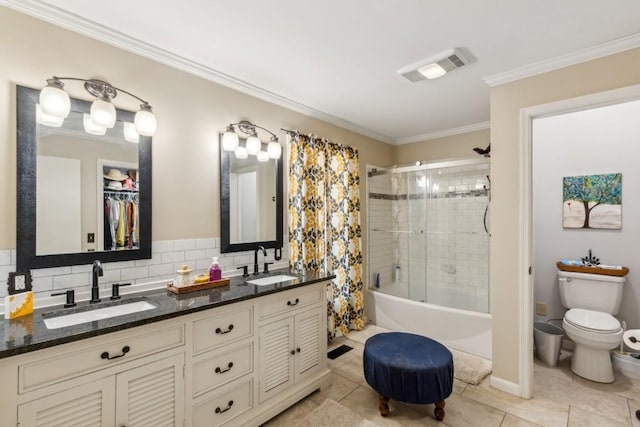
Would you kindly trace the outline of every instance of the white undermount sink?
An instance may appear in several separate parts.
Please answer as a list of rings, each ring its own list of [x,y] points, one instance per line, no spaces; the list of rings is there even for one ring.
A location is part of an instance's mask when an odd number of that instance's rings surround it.
[[[110,318],[149,310],[157,308],[157,306],[146,301],[134,301],[136,302],[125,303],[102,308],[90,309],[90,310],[53,317],[44,319],[44,323],[48,329],[56,329]]]
[[[245,283],[247,283],[259,286],[263,286],[268,285],[279,283],[291,280],[298,279],[298,278],[294,276],[284,275],[277,275],[275,276],[266,277],[258,279],[250,280]]]

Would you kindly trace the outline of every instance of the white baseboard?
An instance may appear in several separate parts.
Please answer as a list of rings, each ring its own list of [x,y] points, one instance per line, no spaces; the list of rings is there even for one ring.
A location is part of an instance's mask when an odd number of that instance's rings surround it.
[[[491,375],[490,380],[490,385],[495,388],[502,391],[521,397],[522,395],[520,384],[514,383]]]

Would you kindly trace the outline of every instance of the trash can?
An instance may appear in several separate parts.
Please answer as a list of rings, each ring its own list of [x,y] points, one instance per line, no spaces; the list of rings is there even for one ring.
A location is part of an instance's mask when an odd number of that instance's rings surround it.
[[[534,341],[536,357],[545,364],[552,367],[557,365],[560,353],[564,333],[563,329],[548,323],[538,322],[534,322]]]

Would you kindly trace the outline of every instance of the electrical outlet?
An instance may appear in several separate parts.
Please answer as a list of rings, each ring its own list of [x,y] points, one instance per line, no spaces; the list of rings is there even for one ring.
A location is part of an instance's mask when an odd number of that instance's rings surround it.
[[[95,234],[93,233],[88,233],[87,238],[87,243],[94,243],[95,241]]]
[[[547,304],[543,302],[536,302],[536,315],[542,316],[546,316],[547,314]]]

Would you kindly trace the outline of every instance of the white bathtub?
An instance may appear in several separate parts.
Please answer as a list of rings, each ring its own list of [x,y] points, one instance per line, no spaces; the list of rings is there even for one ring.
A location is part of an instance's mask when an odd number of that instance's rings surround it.
[[[426,303],[418,302],[389,295],[379,292],[367,290],[365,295],[366,301],[366,313],[369,320],[376,325],[389,330],[409,332],[429,337],[449,347],[488,359],[492,358],[491,348],[492,342],[491,315],[487,314],[438,306]]]

